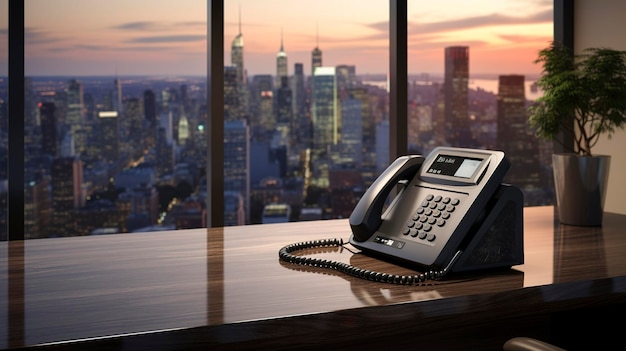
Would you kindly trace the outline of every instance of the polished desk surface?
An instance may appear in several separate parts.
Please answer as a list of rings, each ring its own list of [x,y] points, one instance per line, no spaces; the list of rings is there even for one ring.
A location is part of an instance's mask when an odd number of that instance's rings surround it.
[[[626,296],[626,216],[606,212],[603,227],[580,227],[561,225],[554,221],[554,207],[530,207],[524,209],[524,264],[496,272],[450,275],[447,279],[417,286],[403,286],[367,281],[326,270],[286,264],[278,260],[278,251],[282,246],[301,241],[329,238],[350,238],[350,228],[346,219],[321,221],[84,237],[42,239],[0,243],[0,349],[40,345],[68,345],[77,341],[117,340],[112,349],[132,349],[133,343],[146,346],[155,341],[164,349],[192,348],[196,345],[219,347],[240,346],[279,348],[281,339],[313,344],[318,336],[336,332],[336,346],[364,328],[383,333],[385,324],[400,325],[421,320],[434,323],[450,316],[490,316],[493,321],[517,308],[520,315],[539,309],[560,309],[567,302],[581,306],[597,303],[624,303]],[[334,259],[368,269],[399,274],[411,274],[409,269],[362,255],[348,245],[344,248],[307,250],[306,254]]]

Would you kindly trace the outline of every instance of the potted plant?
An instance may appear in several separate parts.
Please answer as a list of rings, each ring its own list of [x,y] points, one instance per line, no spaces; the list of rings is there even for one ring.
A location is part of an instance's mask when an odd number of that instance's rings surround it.
[[[581,55],[574,55],[571,50],[553,41],[547,48],[540,51],[535,62],[543,65],[542,74],[536,84],[544,93],[529,110],[529,123],[539,137],[561,143],[568,153],[555,153],[552,158],[557,205],[560,222],[567,224],[596,226],[601,225],[610,161],[610,155],[593,155],[592,150],[602,134],[610,138],[616,129],[623,129],[626,122],[626,52],[603,48],[586,48]],[[573,145],[569,145],[564,140],[574,140]]]

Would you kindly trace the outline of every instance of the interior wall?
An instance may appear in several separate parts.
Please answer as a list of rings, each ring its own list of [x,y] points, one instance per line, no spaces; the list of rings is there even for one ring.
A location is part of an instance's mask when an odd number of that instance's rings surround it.
[[[593,47],[605,47],[620,50],[626,50],[626,21],[623,16],[626,12],[626,1],[620,0],[574,0],[574,49],[576,53],[581,53],[584,48]],[[626,130],[618,130],[611,138],[603,137],[592,150],[596,154],[610,155],[611,159],[608,190],[605,205],[605,211],[617,213],[626,214],[626,187],[623,182],[626,177]]]

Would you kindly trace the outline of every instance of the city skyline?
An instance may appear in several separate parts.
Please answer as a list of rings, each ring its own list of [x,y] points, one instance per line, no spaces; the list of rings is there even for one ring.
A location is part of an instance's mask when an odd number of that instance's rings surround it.
[[[206,1],[190,0],[175,2],[162,1],[104,2],[27,0],[25,4],[26,49],[25,70],[27,75],[206,75]],[[293,63],[303,63],[305,72],[310,72],[311,50],[317,46],[322,50],[325,65],[351,64],[357,66],[357,74],[385,74],[388,66],[388,2],[377,0],[318,1],[314,2],[277,0],[265,1],[225,1],[224,27],[225,65],[230,63],[230,45],[241,27],[245,49],[245,65],[249,76],[257,74],[275,74],[275,61],[282,39],[288,59],[289,75],[293,74]],[[408,27],[409,73],[443,73],[442,59],[444,47],[458,45],[471,46],[470,74],[530,74],[540,72],[540,67],[533,62],[538,51],[552,40],[552,1],[544,0],[524,1],[485,1],[468,6],[466,1],[448,0],[445,5],[440,2],[436,4],[408,2]],[[6,61],[6,16],[1,16],[0,21],[0,60]],[[5,13],[8,0],[0,0],[0,9]],[[93,39],[95,32],[101,37]]]

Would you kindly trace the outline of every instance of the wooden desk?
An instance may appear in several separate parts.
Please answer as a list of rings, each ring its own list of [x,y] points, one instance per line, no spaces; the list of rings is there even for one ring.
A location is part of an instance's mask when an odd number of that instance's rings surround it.
[[[31,240],[0,243],[0,348],[39,347],[43,349],[165,350],[198,349],[318,349],[329,346],[334,349],[375,348],[408,346],[416,350],[500,350],[504,341],[513,336],[532,336],[555,342],[586,341],[591,332],[608,334],[606,313],[623,311],[626,299],[626,215],[606,213],[603,227],[575,227],[555,224],[553,207],[533,207],[524,209],[525,264],[504,271],[450,276],[447,280],[420,286],[402,286],[371,282],[323,270],[290,265],[278,261],[278,251],[282,246],[299,241],[327,238],[350,238],[348,220],[336,220],[161,232]],[[309,254],[335,259],[365,268],[401,274],[410,270],[343,249],[321,249]],[[576,333],[577,326],[585,332]]]

